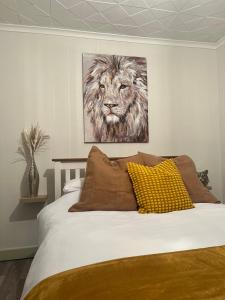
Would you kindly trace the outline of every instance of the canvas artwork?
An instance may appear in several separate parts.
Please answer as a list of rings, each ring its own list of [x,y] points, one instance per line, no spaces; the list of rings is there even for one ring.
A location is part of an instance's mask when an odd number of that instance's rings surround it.
[[[147,73],[147,65],[146,58],[138,57],[111,55],[83,54],[83,85],[84,117],[84,135],[86,143],[138,143],[145,143],[149,141],[148,122],[148,104]]]

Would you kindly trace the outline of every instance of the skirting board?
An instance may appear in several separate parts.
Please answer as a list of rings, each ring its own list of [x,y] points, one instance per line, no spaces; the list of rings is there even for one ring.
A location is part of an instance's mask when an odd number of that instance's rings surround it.
[[[0,250],[0,261],[12,260],[17,259],[21,259],[30,258],[34,257],[34,256],[36,252],[38,247],[36,246],[32,246],[34,247],[15,248],[12,248]]]

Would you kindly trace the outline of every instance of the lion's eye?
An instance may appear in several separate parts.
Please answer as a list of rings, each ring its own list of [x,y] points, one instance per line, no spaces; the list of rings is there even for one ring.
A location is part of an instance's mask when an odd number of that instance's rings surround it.
[[[121,83],[120,89],[125,89],[127,86],[128,85],[122,84]]]
[[[99,87],[103,89],[105,88],[104,84],[100,84]]]

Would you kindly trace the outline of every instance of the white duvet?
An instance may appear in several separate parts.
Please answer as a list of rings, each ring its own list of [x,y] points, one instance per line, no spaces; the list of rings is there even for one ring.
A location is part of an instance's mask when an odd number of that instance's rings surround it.
[[[221,204],[196,204],[194,209],[187,210],[162,214],[139,214],[136,212],[98,211],[75,213],[68,213],[68,209],[79,197],[79,192],[77,191],[66,195],[57,200],[43,209],[38,216],[39,230],[39,241],[40,245],[32,264],[26,280],[22,298],[26,295],[32,287],[42,280],[52,275],[69,269],[103,261],[124,257],[191,249],[212,246],[225,245],[225,205]]]

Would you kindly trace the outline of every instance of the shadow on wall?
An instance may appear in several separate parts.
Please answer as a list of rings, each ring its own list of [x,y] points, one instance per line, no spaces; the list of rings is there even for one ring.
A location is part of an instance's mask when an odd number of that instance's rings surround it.
[[[19,203],[14,210],[10,216],[9,221],[10,219],[10,222],[22,221],[31,220],[35,220],[38,214],[44,206],[44,204],[42,203],[32,203],[28,204],[26,203]]]
[[[48,200],[48,204],[54,201],[55,199],[55,188],[54,190],[55,185],[54,170],[55,169],[47,169],[44,174],[44,177],[46,177],[47,183],[47,190]]]
[[[47,180],[47,191],[48,199],[46,203],[19,203],[16,207],[12,213],[9,218],[10,222],[22,221],[31,220],[35,220],[38,214],[44,206],[54,201],[55,197],[54,188],[54,169],[47,169],[44,174],[44,178],[45,176]],[[27,174],[29,167],[30,166],[27,166],[22,179],[20,186],[20,194],[21,196],[25,196],[29,195],[29,191],[27,179]]]

